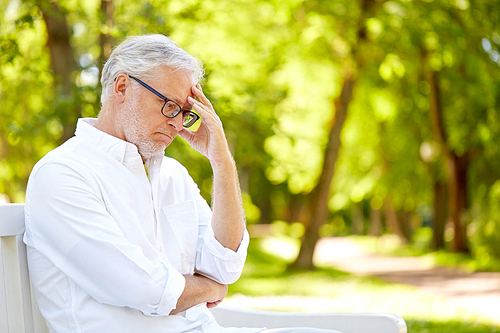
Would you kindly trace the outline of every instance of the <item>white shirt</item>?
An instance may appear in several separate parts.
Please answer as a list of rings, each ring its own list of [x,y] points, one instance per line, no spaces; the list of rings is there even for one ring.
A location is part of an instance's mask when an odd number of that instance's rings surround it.
[[[239,278],[245,261],[249,237],[246,232],[237,252],[225,248],[215,239],[211,225],[212,212],[185,168],[173,159],[158,154],[147,161],[149,180],[136,146],[109,135],[93,127],[94,119],[79,119],[75,136],[48,154],[35,165],[29,179],[26,198],[26,227],[24,241],[28,247],[28,261],[30,274],[39,306],[51,332],[221,332],[204,303],[176,315],[168,315],[175,307],[185,285],[183,274],[199,273],[223,284],[233,283]]]

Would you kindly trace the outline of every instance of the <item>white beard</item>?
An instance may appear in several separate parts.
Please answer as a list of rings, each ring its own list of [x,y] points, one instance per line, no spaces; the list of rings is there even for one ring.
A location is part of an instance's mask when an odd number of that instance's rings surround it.
[[[163,153],[166,148],[166,144],[160,141],[156,141],[146,135],[147,129],[143,117],[140,113],[140,106],[138,100],[134,94],[130,100],[130,101],[124,108],[120,118],[126,141],[134,144],[138,148],[138,152],[142,157],[145,160],[157,154]]]

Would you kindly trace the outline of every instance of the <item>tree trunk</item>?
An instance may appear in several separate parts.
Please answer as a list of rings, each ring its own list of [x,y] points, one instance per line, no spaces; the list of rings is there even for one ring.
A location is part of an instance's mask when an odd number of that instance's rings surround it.
[[[100,45],[101,51],[99,59],[99,71],[102,72],[103,66],[106,61],[109,57],[111,53],[113,39],[110,33],[114,23],[113,17],[114,11],[114,5],[113,0],[101,0],[100,13],[102,27],[106,30],[101,30],[100,39]]]
[[[99,42],[100,46],[100,53],[97,65],[101,75],[105,63],[109,57],[112,51],[113,43],[113,38],[111,34],[112,29],[114,24],[114,9],[115,9],[113,0],[101,0],[100,9],[98,13],[98,17],[100,17],[101,25],[101,30]],[[100,101],[98,98],[93,104],[94,110],[100,110]],[[102,96],[102,88],[100,80],[99,80],[97,89],[101,91]]]
[[[374,236],[381,236],[382,232],[382,224],[381,213],[380,209],[374,209],[372,208],[370,212],[370,222],[369,235]]]
[[[262,224],[269,224],[271,223],[273,219],[271,215],[272,213],[272,206],[270,197],[268,195],[260,201],[255,203],[258,208],[259,208],[261,213],[260,215],[260,219],[259,223]]]
[[[403,231],[404,236],[407,242],[411,242],[413,233],[413,228],[411,223],[412,215],[410,212],[400,211],[398,215],[398,220]]]
[[[465,214],[468,206],[467,193],[467,175],[469,159],[468,154],[459,157],[454,154],[451,154],[447,157],[448,163],[447,162],[449,178],[449,202],[450,216],[454,225],[455,233],[452,248],[453,252],[469,253],[469,249],[466,232],[467,224]]]
[[[335,113],[332,127],[329,134],[327,148],[326,148],[322,171],[317,185],[313,191],[309,203],[311,212],[311,217],[306,228],[299,254],[293,266],[302,269],[310,269],[314,268],[313,261],[314,250],[319,237],[318,233],[320,228],[326,221],[328,214],[328,202],[331,182],[333,178],[335,164],[338,156],[338,152],[341,144],[340,139],[340,134],[344,123],[347,116],[348,106],[352,98],[352,94],[355,83],[355,79],[353,79],[349,70],[344,77],[344,84],[340,95],[335,101]]]
[[[425,51],[422,51],[423,64],[425,79],[429,84],[431,89],[429,94],[430,108],[429,108],[433,133],[434,136],[441,146],[447,161],[447,173],[449,197],[449,211],[455,231],[452,249],[455,252],[469,253],[469,249],[467,241],[465,214],[468,205],[467,198],[467,175],[469,160],[469,151],[462,156],[458,156],[448,145],[448,138],[444,124],[440,90],[437,73],[431,69]]]
[[[77,68],[74,52],[70,42],[70,34],[65,15],[59,6],[55,2],[46,0],[37,0],[36,5],[41,10],[46,26],[48,37],[47,42],[47,46],[50,50],[51,66],[54,76],[54,87],[56,94],[56,98],[57,104],[61,107],[56,107],[57,116],[59,117],[63,125],[63,133],[60,141],[63,142],[73,135],[75,127],[76,120],[81,114],[80,107],[76,101],[74,81],[73,75]]]
[[[305,196],[301,194],[293,194],[290,198],[288,205],[288,214],[287,221],[290,222],[298,222],[302,220],[301,218],[302,216],[303,211],[303,207]]]
[[[403,219],[398,217],[397,213],[393,206],[392,202],[390,198],[386,198],[384,205],[386,220],[388,228],[394,233],[399,236],[401,242],[405,244],[409,243],[409,239],[405,230]]]
[[[363,235],[364,233],[364,220],[362,203],[358,203],[352,202],[351,205],[351,234],[358,235]]]
[[[447,204],[448,200],[447,195],[447,183],[442,181],[436,181],[434,185],[434,196],[433,201],[434,213],[432,247],[434,250],[438,250],[444,248],[444,231],[448,216]]]
[[[326,222],[329,210],[328,207],[328,202],[330,195],[330,186],[334,173],[334,169],[341,143],[340,140],[340,134],[347,115],[348,108],[356,81],[354,71],[362,68],[365,60],[363,59],[358,51],[360,45],[366,41],[366,30],[365,19],[372,11],[377,2],[373,0],[361,0],[361,9],[356,33],[358,38],[357,45],[353,45],[353,50],[344,70],[343,84],[340,96],[334,101],[335,111],[333,122],[329,135],[321,174],[317,185],[310,194],[308,205],[311,215],[305,231],[298,257],[292,266],[301,269],[314,269],[313,258],[315,246],[319,238],[319,229]]]

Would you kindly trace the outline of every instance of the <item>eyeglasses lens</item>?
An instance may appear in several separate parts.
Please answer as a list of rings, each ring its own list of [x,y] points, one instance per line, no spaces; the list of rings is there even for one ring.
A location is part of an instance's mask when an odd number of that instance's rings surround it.
[[[199,118],[199,116],[195,113],[191,111],[181,110],[179,106],[175,103],[171,101],[166,101],[163,107],[162,112],[166,117],[173,118],[177,116],[180,112],[182,112],[183,122],[183,126],[187,128],[192,126]]]
[[[178,112],[179,106],[173,102],[171,101],[166,101],[163,107],[162,113],[166,116],[170,116],[173,114],[177,114]]]
[[[190,111],[188,112],[184,112],[183,115],[183,126],[187,128],[192,126],[199,118],[199,116],[195,113]]]

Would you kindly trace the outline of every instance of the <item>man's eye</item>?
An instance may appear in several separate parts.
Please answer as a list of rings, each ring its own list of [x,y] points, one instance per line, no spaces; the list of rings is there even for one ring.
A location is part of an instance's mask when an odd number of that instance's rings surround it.
[[[170,101],[167,101],[165,104],[166,107],[170,109],[175,108],[177,108],[177,106],[174,102]]]

